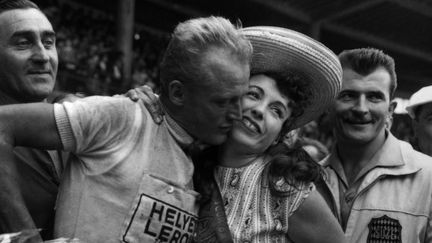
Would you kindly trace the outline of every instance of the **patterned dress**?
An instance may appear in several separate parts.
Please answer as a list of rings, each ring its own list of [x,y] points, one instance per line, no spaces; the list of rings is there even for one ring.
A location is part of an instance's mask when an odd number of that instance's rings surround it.
[[[291,242],[288,237],[288,219],[314,188],[313,183],[298,183],[295,187],[290,185],[282,178],[276,180],[275,183],[278,191],[284,192],[285,196],[277,196],[271,194],[267,177],[267,173],[268,161],[264,162],[262,157],[243,167],[237,168],[221,167],[217,167],[215,171],[215,177],[222,195],[229,228],[231,232],[234,242]]]

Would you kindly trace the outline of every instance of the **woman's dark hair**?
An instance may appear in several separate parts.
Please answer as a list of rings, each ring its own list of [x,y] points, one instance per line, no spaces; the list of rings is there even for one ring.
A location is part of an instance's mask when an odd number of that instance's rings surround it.
[[[278,144],[268,151],[272,158],[269,164],[268,175],[268,180],[271,192],[275,195],[279,196],[283,196],[287,195],[287,192],[279,189],[275,182],[282,180],[291,186],[296,187],[301,183],[307,183],[316,182],[320,179],[322,171],[321,166],[311,158],[307,152],[303,149],[301,147],[289,148],[283,143]]]
[[[271,192],[279,196],[287,195],[278,189],[274,182],[282,178],[290,185],[296,187],[299,182],[308,183],[315,182],[320,178],[321,172],[321,167],[310,157],[308,153],[299,146],[290,149],[283,141],[284,136],[291,130],[293,122],[304,113],[305,108],[309,105],[308,97],[312,97],[308,82],[303,77],[300,73],[290,72],[284,73],[263,73],[275,80],[278,88],[281,93],[290,99],[289,106],[292,110],[291,116],[284,124],[279,134],[278,143],[267,150],[267,152],[272,158],[269,164],[268,177]]]

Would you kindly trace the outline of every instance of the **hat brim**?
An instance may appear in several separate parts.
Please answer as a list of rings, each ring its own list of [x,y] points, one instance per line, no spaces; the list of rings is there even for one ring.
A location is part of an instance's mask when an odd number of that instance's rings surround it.
[[[267,72],[276,72],[285,73],[288,71],[299,74],[303,78],[309,83],[311,94],[309,98],[309,104],[305,109],[303,114],[294,121],[293,129],[300,127],[319,117],[328,107],[333,101],[341,87],[342,73],[342,69],[337,56],[329,49],[319,42],[305,35],[295,31],[283,28],[266,26],[258,26],[241,29],[250,41],[253,47],[253,55],[251,65],[251,74],[257,74]]]
[[[409,100],[409,104],[405,107],[408,113],[412,119],[415,119],[415,113],[417,108],[428,103],[432,103],[432,85],[428,86],[423,87],[412,95]]]
[[[416,104],[406,106],[405,108],[409,115],[412,119],[415,119],[416,115],[415,112],[416,114],[416,109],[420,106],[430,103],[432,103],[432,100],[425,100],[425,101],[414,103]]]

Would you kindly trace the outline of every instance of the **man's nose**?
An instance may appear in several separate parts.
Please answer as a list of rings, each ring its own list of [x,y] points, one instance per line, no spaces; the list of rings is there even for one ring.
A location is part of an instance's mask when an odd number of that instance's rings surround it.
[[[366,97],[362,96],[360,96],[354,106],[353,109],[354,110],[360,113],[366,113],[368,110],[367,100]]]
[[[232,103],[228,112],[228,118],[231,120],[241,120],[242,118],[242,108],[240,99],[238,99],[238,100]]]
[[[33,50],[32,60],[35,62],[40,63],[45,63],[49,61],[49,56],[48,51],[42,43],[38,43],[40,44],[34,45]]]

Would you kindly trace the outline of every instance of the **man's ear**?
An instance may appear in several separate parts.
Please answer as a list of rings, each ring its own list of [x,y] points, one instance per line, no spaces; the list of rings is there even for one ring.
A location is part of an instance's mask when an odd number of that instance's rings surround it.
[[[389,111],[391,115],[393,114],[397,106],[397,102],[394,100],[393,99],[390,103],[389,107]]]
[[[183,105],[185,97],[185,87],[183,83],[181,81],[177,80],[174,80],[170,82],[168,86],[168,94],[170,101],[174,104],[179,106]]]

